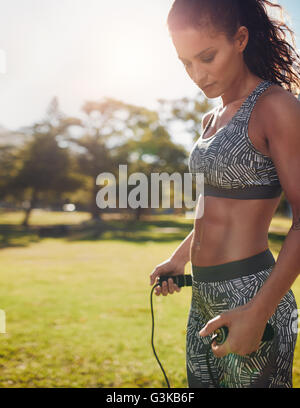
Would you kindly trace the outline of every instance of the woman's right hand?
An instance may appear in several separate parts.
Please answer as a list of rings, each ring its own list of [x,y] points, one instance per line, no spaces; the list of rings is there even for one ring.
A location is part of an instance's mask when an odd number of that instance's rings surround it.
[[[174,276],[177,275],[183,275],[185,272],[185,265],[179,263],[171,259],[167,259],[167,260],[157,265],[153,271],[150,275],[150,284],[151,286],[156,283],[158,277],[166,275]],[[175,292],[173,291],[180,292],[181,288],[174,284],[172,279],[169,279],[168,282],[164,281],[161,286],[157,286],[154,291],[154,292],[158,297],[161,293],[164,297],[168,294],[172,294]]]

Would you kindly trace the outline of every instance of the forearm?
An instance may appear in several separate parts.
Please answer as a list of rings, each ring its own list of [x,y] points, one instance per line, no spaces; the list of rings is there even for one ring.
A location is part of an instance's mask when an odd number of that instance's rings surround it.
[[[176,262],[180,263],[184,265],[191,260],[191,246],[193,239],[199,240],[200,243],[199,237],[203,215],[204,215],[204,196],[200,194],[197,203],[195,213],[195,220],[193,229],[172,255],[170,258]],[[195,230],[198,232],[195,234]]]
[[[186,263],[190,261],[190,248],[194,233],[194,228],[189,234],[174,252],[170,258],[171,259],[177,263],[181,264],[186,265]]]
[[[264,317],[267,321],[272,316],[281,300],[289,290],[300,273],[300,230],[291,228],[285,240],[270,276],[258,292],[251,302],[250,302],[259,315]]]

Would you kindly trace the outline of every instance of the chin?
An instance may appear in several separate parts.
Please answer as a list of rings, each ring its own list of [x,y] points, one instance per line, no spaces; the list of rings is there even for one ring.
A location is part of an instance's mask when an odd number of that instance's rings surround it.
[[[207,91],[203,91],[203,92],[206,97],[211,99],[219,97],[220,95],[215,92],[217,91],[213,91],[205,90]]]
[[[217,84],[213,84],[213,85],[207,88],[202,89],[202,92],[207,96],[205,97],[211,98],[215,98],[219,96],[216,89]]]

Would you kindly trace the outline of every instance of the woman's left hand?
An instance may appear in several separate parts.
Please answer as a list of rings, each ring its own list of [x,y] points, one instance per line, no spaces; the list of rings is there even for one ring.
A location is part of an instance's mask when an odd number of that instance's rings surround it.
[[[260,345],[268,319],[256,310],[255,310],[251,304],[247,304],[225,312],[209,321],[203,329],[199,332],[200,336],[205,337],[213,333],[217,329],[227,325],[229,332],[226,341],[221,345],[217,345],[215,341],[212,344],[212,351],[216,357],[223,357],[230,353],[234,353],[243,356],[256,351]]]

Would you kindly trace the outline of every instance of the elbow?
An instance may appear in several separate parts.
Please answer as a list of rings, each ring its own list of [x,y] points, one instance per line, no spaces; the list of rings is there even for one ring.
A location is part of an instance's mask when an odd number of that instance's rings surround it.
[[[300,230],[300,202],[294,202],[290,203],[292,210],[293,217],[292,228],[294,230]]]

